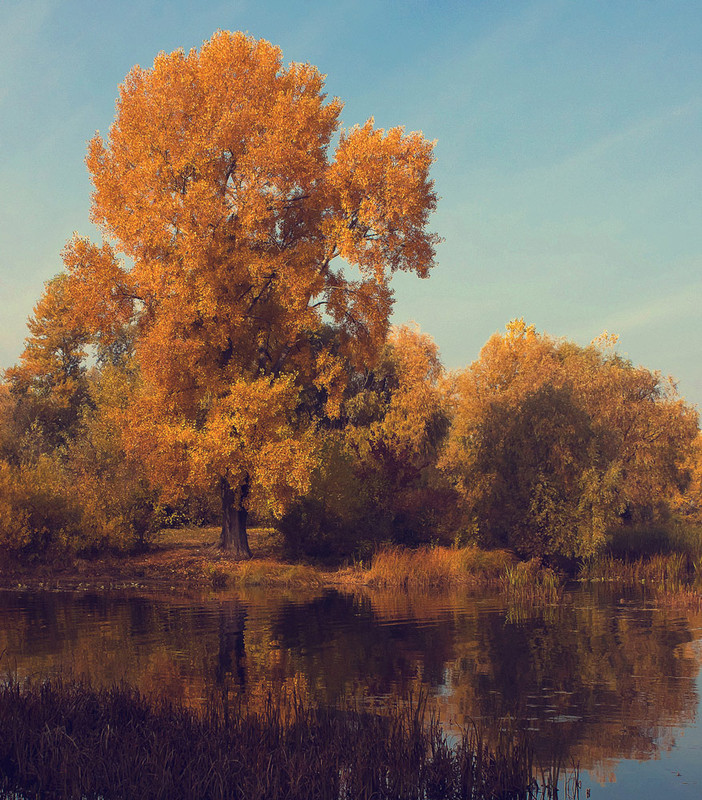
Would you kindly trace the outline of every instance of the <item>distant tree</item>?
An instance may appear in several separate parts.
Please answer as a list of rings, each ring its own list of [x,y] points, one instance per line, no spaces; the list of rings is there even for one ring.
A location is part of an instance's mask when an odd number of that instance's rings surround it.
[[[4,377],[14,405],[7,412],[6,422],[14,427],[15,451],[23,435],[33,428],[36,434],[43,442],[44,449],[51,449],[65,442],[74,432],[79,422],[82,408],[87,398],[86,369],[86,347],[89,341],[88,333],[76,319],[70,308],[70,300],[67,293],[68,276],[61,273],[46,283],[42,296],[28,321],[29,334],[25,340],[25,346],[17,365],[5,371]]]
[[[696,554],[702,553],[702,433],[699,433],[692,445],[685,465],[690,479],[675,496],[672,506],[677,521],[684,523],[680,526],[676,526],[680,532],[688,536],[678,537],[690,539],[688,549]]]
[[[315,384],[333,410],[343,390],[346,363],[372,363],[385,340],[393,297],[388,280],[396,269],[426,276],[433,264],[435,237],[424,229],[437,200],[429,176],[433,146],[419,134],[374,129],[372,121],[341,134],[330,158],[328,147],[339,130],[340,100],[325,101],[322,75],[307,63],[282,67],[280,49],[242,34],[219,32],[198,51],[161,53],[150,70],[134,67],[120,88],[116,119],[105,142],[97,135],[90,144],[87,162],[94,186],[92,217],[110,241],[101,247],[76,237],[64,251],[76,310],[104,344],[131,319],[135,324],[134,353],[142,381],[130,424],[131,447],[140,451],[160,484],[175,491],[184,486],[219,486],[223,515],[221,545],[242,557],[250,556],[246,530],[247,510],[254,500],[278,512],[307,485],[313,462],[313,439],[297,415],[301,389]],[[334,347],[317,347],[319,331],[330,321],[337,330]]]
[[[31,462],[12,463],[0,459],[0,552],[32,556],[59,553],[72,548],[80,539],[80,511],[78,507],[78,496],[61,459],[55,454],[39,453],[34,456]]]
[[[129,328],[116,335],[107,349],[96,343],[97,364],[88,371],[86,363],[90,337],[74,312],[67,290],[69,278],[63,273],[48,282],[28,324],[29,334],[17,365],[5,372],[5,382],[0,385],[0,549],[30,555],[111,548],[125,550],[145,545],[159,520],[156,494],[148,484],[142,464],[125,451],[122,432],[127,418],[125,414],[139,377],[130,366]]]
[[[696,411],[677,397],[674,385],[659,374],[631,364],[613,351],[613,337],[603,337],[584,348],[564,340],[553,339],[518,320],[509,324],[504,335],[495,334],[484,347],[477,362],[453,377],[454,418],[442,464],[463,498],[473,534],[484,541],[512,546],[523,555],[591,555],[603,546],[605,532],[628,518],[653,518],[689,477],[684,464],[698,429]]]
[[[145,466],[134,452],[126,451],[124,430],[129,421],[129,410],[139,377],[126,362],[120,365],[108,363],[87,373],[90,401],[84,410],[80,431],[68,442],[63,455],[64,469],[74,485],[80,487],[79,499],[81,530],[77,546],[80,550],[93,551],[112,549],[126,551],[141,550],[150,543],[162,520],[158,493],[150,484]]]
[[[402,326],[393,329],[377,366],[361,374],[358,389],[346,403],[347,425],[345,433],[345,447],[353,456],[356,472],[362,483],[373,489],[373,503],[388,514],[388,539],[410,543],[436,536],[447,511],[445,500],[446,486],[436,469],[437,459],[449,426],[448,410],[441,387],[444,371],[435,342],[417,328]]]

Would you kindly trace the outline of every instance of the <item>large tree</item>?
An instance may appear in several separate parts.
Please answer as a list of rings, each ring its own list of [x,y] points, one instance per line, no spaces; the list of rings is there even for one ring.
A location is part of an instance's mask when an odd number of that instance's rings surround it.
[[[454,416],[442,463],[463,498],[472,533],[482,540],[512,546],[522,555],[590,556],[603,546],[605,534],[631,519],[648,520],[664,509],[688,478],[685,463],[698,430],[697,412],[677,396],[674,384],[657,373],[635,365],[615,353],[613,337],[604,336],[584,348],[540,333],[520,320],[514,320],[503,335],[495,334],[485,345],[478,360],[454,377],[453,390]]]
[[[92,217],[106,236],[102,247],[76,236],[63,256],[71,275],[75,310],[106,346],[125,324],[136,322],[135,354],[142,381],[129,432],[134,447],[142,448],[162,486],[217,484],[223,501],[222,547],[250,556],[246,530],[247,509],[256,496],[277,511],[308,482],[312,436],[302,430],[297,409],[301,387],[315,384],[332,409],[339,403],[347,363],[372,363],[385,340],[392,300],[389,278],[396,269],[426,276],[433,264],[436,237],[425,229],[436,199],[429,176],[433,145],[417,133],[375,129],[372,120],[347,132],[339,129],[340,100],[325,98],[322,75],[308,63],[282,66],[280,49],[239,33],[219,32],[198,50],[158,55],[152,69],[133,68],[120,88],[116,118],[105,141],[98,134],[90,143],[87,162],[94,186]],[[319,333],[326,323],[337,328],[333,343],[321,347]]]

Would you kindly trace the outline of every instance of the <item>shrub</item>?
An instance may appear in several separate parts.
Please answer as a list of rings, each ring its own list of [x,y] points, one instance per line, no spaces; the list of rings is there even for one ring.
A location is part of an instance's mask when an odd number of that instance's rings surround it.
[[[54,457],[43,455],[38,457],[34,464],[14,466],[0,460],[0,548],[7,552],[20,556],[45,554],[50,551],[75,549],[80,533],[81,514],[77,504],[76,494],[59,460]]]

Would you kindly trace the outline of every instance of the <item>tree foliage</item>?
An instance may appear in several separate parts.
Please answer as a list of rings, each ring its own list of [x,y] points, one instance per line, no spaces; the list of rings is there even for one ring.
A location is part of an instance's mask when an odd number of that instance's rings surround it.
[[[313,472],[310,490],[291,507],[280,523],[291,554],[331,558],[348,556],[367,557],[380,542],[400,542],[411,545],[448,535],[451,523],[451,508],[456,506],[453,490],[435,465],[449,425],[448,411],[441,385],[444,372],[435,342],[415,327],[401,326],[391,330],[387,343],[374,367],[352,372],[339,413],[321,434],[317,469]]]
[[[495,334],[484,347],[477,362],[453,377],[453,424],[442,463],[464,500],[471,534],[486,542],[510,545],[523,555],[560,554],[570,556],[590,556],[603,546],[606,531],[630,519],[649,520],[661,513],[675,491],[688,480],[684,462],[697,431],[697,413],[677,396],[674,385],[659,374],[631,364],[613,351],[613,338],[605,336],[583,348],[564,340],[555,340],[518,320],[509,324],[504,335]]]
[[[28,322],[29,334],[25,340],[25,347],[16,366],[5,371],[5,382],[13,401],[6,417],[6,424],[14,426],[14,440],[19,445],[23,433],[32,427],[46,448],[50,449],[66,442],[75,431],[87,393],[85,358],[89,337],[86,330],[76,319],[71,308],[71,300],[67,289],[68,277],[61,273],[46,283],[44,291]],[[13,455],[16,461],[19,455],[16,451]]]
[[[372,123],[339,132],[340,100],[326,100],[321,73],[307,63],[282,66],[280,50],[262,40],[220,31],[198,51],[161,53],[150,70],[134,67],[120,88],[116,118],[105,141],[98,135],[90,143],[87,163],[94,186],[92,217],[108,239],[101,247],[76,237],[63,254],[70,274],[75,307],[89,328],[107,342],[129,321],[136,321],[135,356],[141,374],[141,391],[134,404],[133,449],[148,448],[161,468],[155,475],[165,489],[207,484],[221,486],[224,515],[222,544],[248,556],[245,522],[249,502],[257,497],[278,511],[287,496],[305,489],[314,460],[309,436],[295,414],[301,388],[313,384],[323,390],[332,410],[343,392],[344,363],[372,362],[385,339],[392,300],[389,278],[397,269],[426,276],[432,266],[436,237],[425,230],[436,200],[429,174],[433,147],[420,134],[378,130]],[[338,331],[334,349],[313,347],[318,331],[330,321]]]

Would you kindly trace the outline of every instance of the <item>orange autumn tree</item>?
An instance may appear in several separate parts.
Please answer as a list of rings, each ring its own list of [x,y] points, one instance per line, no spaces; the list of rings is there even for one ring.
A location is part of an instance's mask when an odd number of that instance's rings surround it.
[[[333,414],[338,407],[348,363],[371,363],[385,340],[392,300],[389,278],[397,269],[426,276],[433,264],[436,237],[425,229],[436,199],[429,176],[433,146],[418,133],[376,129],[371,121],[345,132],[339,128],[340,100],[325,98],[322,75],[310,64],[282,66],[280,49],[240,33],[218,32],[197,51],[160,53],[151,69],[133,68],[120,88],[116,118],[105,141],[98,134],[90,143],[87,162],[94,186],[92,215],[107,240],[101,247],[77,236],[65,249],[65,262],[71,274],[76,313],[107,343],[126,323],[137,323],[134,351],[142,380],[127,433],[132,448],[141,450],[156,480],[166,488],[219,485],[223,515],[221,546],[243,557],[250,555],[246,529],[247,510],[253,501],[278,512],[308,483],[314,440],[296,413],[302,388],[315,385]],[[326,323],[338,329],[333,345],[320,346],[319,332]]]

